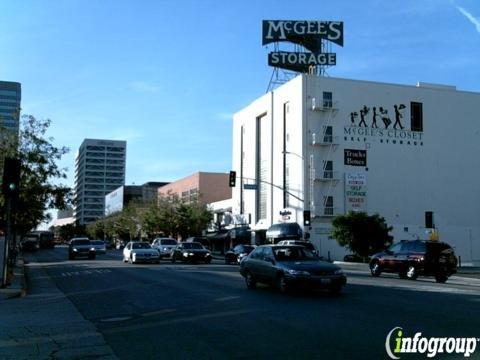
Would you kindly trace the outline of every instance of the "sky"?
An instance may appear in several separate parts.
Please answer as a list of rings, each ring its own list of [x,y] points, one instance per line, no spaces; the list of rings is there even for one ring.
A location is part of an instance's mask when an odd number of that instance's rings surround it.
[[[480,92],[480,2],[476,0],[353,0],[349,1],[297,0],[222,0],[0,0],[0,80],[21,82],[22,86],[22,113],[53,120],[48,135],[53,137],[56,145],[69,147],[70,151],[58,165],[68,168],[66,184],[73,187],[75,154],[84,138],[127,140],[126,184],[142,184],[148,181],[173,181],[198,171],[229,172],[232,160],[232,115],[266,92],[273,71],[267,64],[268,52],[274,48],[261,45],[262,20],[269,19],[344,21],[344,47],[333,45],[331,51],[337,53],[337,65],[327,69],[327,76],[413,85],[419,81],[457,86],[461,90]]]

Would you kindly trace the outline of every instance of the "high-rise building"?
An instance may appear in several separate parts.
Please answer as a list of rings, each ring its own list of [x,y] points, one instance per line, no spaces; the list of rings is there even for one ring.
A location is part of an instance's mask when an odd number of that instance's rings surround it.
[[[103,140],[97,139],[85,139],[82,143],[76,155],[75,170],[75,179],[74,216],[76,221],[80,224],[87,224],[92,222],[105,215],[105,195],[123,185],[125,181],[126,141]]]
[[[0,81],[0,135],[3,139],[4,136],[12,136],[13,139],[18,138],[19,130],[19,120],[21,96],[21,84],[16,82]],[[0,153],[0,183],[3,172],[3,162],[4,154]]]

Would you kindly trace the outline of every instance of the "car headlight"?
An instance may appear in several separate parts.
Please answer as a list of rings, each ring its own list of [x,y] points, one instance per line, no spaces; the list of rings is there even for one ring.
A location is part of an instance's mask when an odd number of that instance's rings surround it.
[[[73,248],[73,251],[75,252],[79,251],[75,248]]]
[[[194,256],[196,254],[192,253],[188,253],[189,256]]]
[[[183,255],[184,257],[188,257],[189,254],[186,252],[184,252]]]
[[[164,247],[163,250],[164,251],[168,251],[168,248]]]
[[[288,274],[296,276],[308,276],[311,274],[307,271],[293,270],[287,270]]]
[[[208,251],[205,255],[206,257],[210,256],[210,253]]]
[[[95,248],[93,247],[89,249],[91,250],[89,251],[95,251]]]
[[[338,269],[334,271],[334,274],[337,275],[343,275],[344,273],[342,269]]]

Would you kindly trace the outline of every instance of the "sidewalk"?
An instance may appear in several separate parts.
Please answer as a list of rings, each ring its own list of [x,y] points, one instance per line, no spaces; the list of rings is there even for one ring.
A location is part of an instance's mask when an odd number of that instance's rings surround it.
[[[71,302],[56,286],[40,264],[34,263],[35,259],[33,255],[30,263],[25,265],[26,281],[28,285],[28,296],[13,298],[0,298],[0,359],[75,359],[84,358],[107,359],[117,359],[114,354],[94,325],[85,319]]]
[[[18,297],[22,297],[26,295],[26,284],[24,270],[24,262],[23,258],[19,256],[17,259],[16,265],[13,272],[13,276],[10,284],[6,288],[0,289],[0,301],[7,299]]]

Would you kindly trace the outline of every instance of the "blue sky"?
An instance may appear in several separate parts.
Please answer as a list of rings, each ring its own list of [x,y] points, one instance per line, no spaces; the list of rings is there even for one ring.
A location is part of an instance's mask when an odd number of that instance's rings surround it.
[[[332,51],[337,53],[337,66],[327,69],[330,76],[414,85],[418,81],[455,85],[458,89],[480,92],[480,4],[477,0],[321,1],[180,0],[67,0],[0,0],[0,80],[22,82],[22,113],[53,120],[49,135],[54,137],[56,144],[69,147],[71,151],[60,164],[69,168],[68,185],[73,185],[74,155],[84,137],[127,140],[127,161],[126,184],[141,184],[147,181],[171,181],[198,171],[227,172],[231,166],[231,115],[265,93],[273,70],[266,65],[269,48],[261,46],[261,23],[262,19],[335,20],[344,22],[344,47],[333,46]]]

